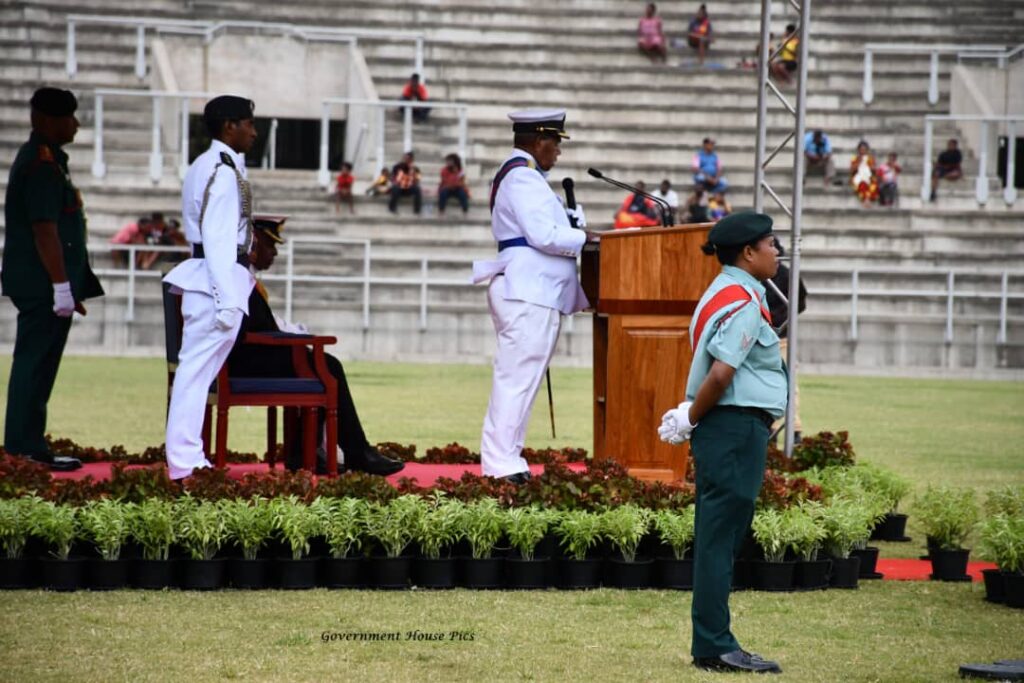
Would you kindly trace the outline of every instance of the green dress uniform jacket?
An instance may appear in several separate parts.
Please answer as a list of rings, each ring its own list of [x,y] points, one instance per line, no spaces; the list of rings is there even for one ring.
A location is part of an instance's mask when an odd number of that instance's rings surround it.
[[[66,272],[75,300],[79,301],[103,295],[102,287],[89,266],[86,249],[86,226],[80,193],[73,185],[68,171],[67,156],[59,147],[50,144],[35,132],[21,148],[10,170],[5,207],[6,230],[0,282],[3,294],[10,297],[18,311],[16,340],[9,383],[4,441],[5,450],[14,454],[40,456],[48,452],[45,437],[47,404],[57,373],[71,322],[71,317],[61,318],[53,313],[53,287],[36,247],[32,225],[38,222],[55,222],[61,243]]]

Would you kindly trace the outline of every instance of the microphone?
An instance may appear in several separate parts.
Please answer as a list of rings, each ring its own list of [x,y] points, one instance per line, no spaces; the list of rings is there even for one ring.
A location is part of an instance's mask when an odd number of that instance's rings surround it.
[[[569,209],[575,209],[577,205],[574,192],[574,182],[572,178],[568,177],[563,178],[562,184],[566,199],[566,204]],[[578,228],[576,216],[569,216],[570,223],[573,228]]]
[[[650,199],[659,205],[663,227],[670,227],[669,216],[671,212],[671,208],[665,200],[656,196],[639,190],[625,183],[609,178],[596,168],[590,167],[587,172],[590,176],[608,183],[612,185],[640,195]]]

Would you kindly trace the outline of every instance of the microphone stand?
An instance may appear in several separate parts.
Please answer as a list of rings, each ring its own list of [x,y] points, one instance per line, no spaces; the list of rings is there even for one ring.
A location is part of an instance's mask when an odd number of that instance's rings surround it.
[[[594,168],[588,168],[588,174],[595,178],[602,180],[612,185],[650,199],[656,203],[659,207],[661,216],[662,227],[670,227],[669,216],[671,212],[671,208],[666,201],[649,193],[641,191],[625,183],[610,178],[606,176],[600,171]]]

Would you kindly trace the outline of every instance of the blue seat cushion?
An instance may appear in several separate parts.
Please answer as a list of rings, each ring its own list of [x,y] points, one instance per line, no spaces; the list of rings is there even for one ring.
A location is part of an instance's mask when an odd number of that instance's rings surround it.
[[[290,394],[311,393],[324,393],[325,389],[323,384],[318,379],[302,378],[271,378],[249,377],[231,377],[229,381],[230,389],[233,393],[247,394],[260,393],[286,393]]]

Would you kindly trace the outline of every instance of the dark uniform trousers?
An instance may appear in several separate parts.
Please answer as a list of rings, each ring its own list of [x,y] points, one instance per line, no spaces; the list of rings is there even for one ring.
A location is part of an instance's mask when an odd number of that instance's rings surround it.
[[[769,434],[766,424],[753,415],[729,411],[711,410],[694,430],[691,440],[696,479],[696,505],[692,618],[693,625],[692,652],[693,657],[713,657],[737,650],[740,646],[731,631],[728,603],[733,574],[733,563],[742,546],[753,517],[755,505],[763,480]]]
[[[291,348],[238,344],[234,347],[228,359],[229,372],[232,376],[245,377],[296,377]],[[341,362],[331,354],[324,354],[328,370],[337,381],[338,445],[343,449],[348,463],[360,460],[364,451],[369,445],[356,410]],[[247,332],[270,332],[279,331],[268,303],[254,287],[249,299],[249,314],[245,317],[239,335],[239,340]],[[301,446],[302,440],[300,423],[295,442],[295,452],[287,454],[290,466],[298,467],[301,462]],[[313,352],[307,352],[309,365],[313,367]]]

